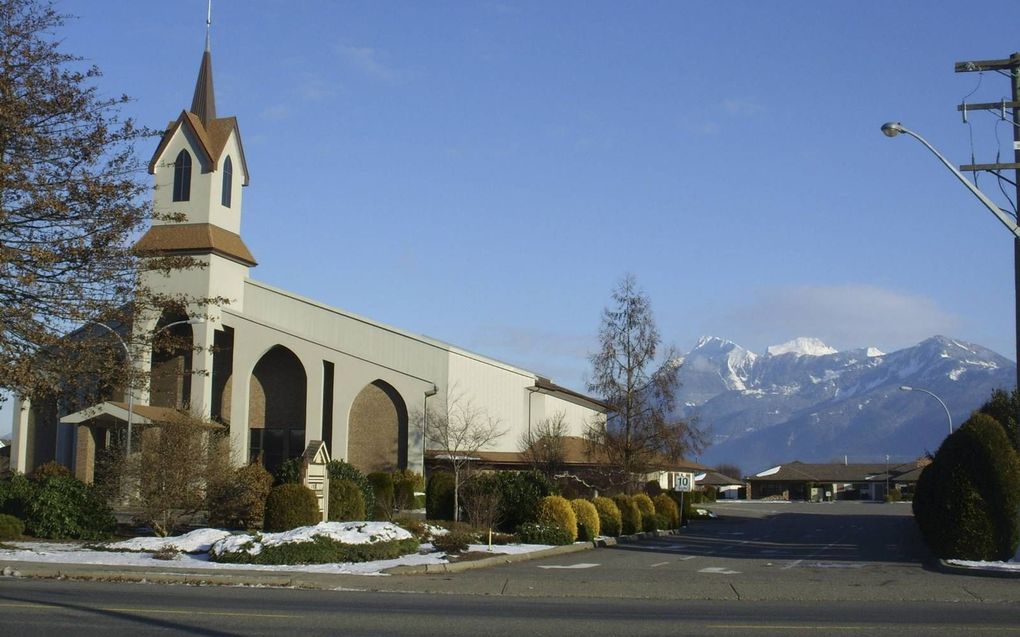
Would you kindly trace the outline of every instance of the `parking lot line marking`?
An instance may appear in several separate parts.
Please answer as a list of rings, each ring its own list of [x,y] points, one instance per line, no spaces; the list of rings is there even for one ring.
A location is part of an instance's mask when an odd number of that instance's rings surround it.
[[[580,564],[568,565],[542,565],[537,568],[544,569],[585,569],[592,568],[600,566],[600,564],[592,563],[578,563]]]
[[[802,559],[798,559],[784,567],[780,570],[788,570],[797,566],[804,561]]]
[[[650,565],[650,568],[654,568],[665,565],[669,564],[671,562],[665,561],[667,562],[661,562],[654,564]]]

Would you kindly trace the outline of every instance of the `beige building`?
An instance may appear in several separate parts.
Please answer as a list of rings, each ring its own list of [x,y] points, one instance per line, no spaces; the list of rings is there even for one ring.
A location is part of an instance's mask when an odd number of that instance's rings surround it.
[[[302,454],[308,441],[324,440],[332,458],[345,459],[364,471],[403,469],[422,471],[425,454],[421,416],[427,408],[442,408],[447,395],[455,395],[501,423],[506,432],[488,448],[493,452],[516,452],[521,434],[545,418],[563,413],[572,435],[580,435],[584,426],[604,408],[598,401],[558,386],[532,372],[341,310],[251,279],[256,261],[242,239],[243,192],[250,179],[237,119],[216,116],[211,58],[208,48],[203,55],[191,106],[170,123],[150,161],[155,211],[183,214],[183,223],[155,221],[136,247],[191,256],[205,263],[205,268],[176,271],[167,276],[149,275],[145,283],[159,289],[201,297],[222,297],[230,303],[188,310],[208,317],[204,322],[185,322],[185,313],[135,317],[134,329],[150,333],[165,326],[193,341],[195,349],[157,357],[145,351],[133,363],[153,373],[150,390],[135,396],[130,416],[139,427],[158,418],[161,409],[187,407],[229,427],[234,462],[243,463],[260,456],[270,468]],[[95,454],[124,429],[128,415],[126,397],[71,414],[61,414],[55,406],[33,406],[27,398],[14,402],[12,466],[23,473],[51,459],[72,467],[79,478],[92,479]]]

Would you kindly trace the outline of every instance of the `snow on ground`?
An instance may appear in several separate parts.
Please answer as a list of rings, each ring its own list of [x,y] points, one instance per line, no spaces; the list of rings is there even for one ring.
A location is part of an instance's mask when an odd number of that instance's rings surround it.
[[[200,569],[214,571],[240,570],[375,575],[384,575],[382,571],[396,566],[449,563],[444,552],[431,552],[431,545],[422,543],[422,553],[410,554],[394,559],[369,562],[296,565],[272,565],[228,564],[209,562],[207,552],[212,544],[220,540],[236,537],[251,541],[253,536],[245,535],[233,536],[228,532],[214,529],[199,529],[181,536],[162,538],[138,538],[102,545],[79,542],[8,542],[9,549],[0,549],[0,561],[6,560],[43,563],[115,566],[136,566],[160,569],[167,567]],[[351,523],[325,523],[278,534],[264,534],[263,538],[274,536],[275,543],[282,543],[281,536],[289,536],[290,541],[307,541],[319,526],[333,537],[351,543],[411,537],[405,530],[388,523],[370,522]],[[547,545],[520,544],[516,545],[494,545],[491,550],[492,554],[522,554],[547,549]],[[152,553],[171,547],[183,551],[171,561],[152,558]],[[490,550],[487,545],[476,544],[469,547],[471,552],[486,552]],[[113,550],[96,550],[100,545]]]
[[[313,541],[315,537],[322,536],[348,544],[357,545],[385,541],[409,539],[413,537],[411,533],[396,525],[388,522],[323,522],[312,526],[300,527],[289,531],[278,533],[227,535],[206,550],[218,555],[228,552],[246,552],[252,555],[258,555],[264,547]]]
[[[974,561],[950,559],[946,561],[948,564],[989,571],[998,571],[1020,573],[1020,562],[1000,562]]]

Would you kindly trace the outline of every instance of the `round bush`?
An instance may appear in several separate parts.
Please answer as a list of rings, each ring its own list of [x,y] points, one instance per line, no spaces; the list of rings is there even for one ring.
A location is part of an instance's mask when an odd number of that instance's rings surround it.
[[[649,496],[645,493],[639,493],[632,497],[635,504],[636,504],[641,514],[642,526],[643,531],[653,532],[657,530],[657,522],[655,505]]]
[[[621,534],[628,535],[639,532],[642,527],[642,519],[640,510],[631,497],[620,493],[612,498],[613,502],[617,505],[621,515]]]
[[[659,527],[666,529],[675,529],[680,527],[680,519],[679,508],[674,500],[664,493],[656,496],[653,500],[657,514],[663,522]]]
[[[332,521],[362,521],[366,519],[364,496],[359,486],[351,480],[341,479],[330,482],[329,486],[328,519]]]
[[[621,512],[619,508],[614,501],[606,497],[599,496],[593,499],[592,503],[598,513],[601,533],[607,536],[615,537],[620,535],[622,525]]]
[[[233,470],[225,481],[210,484],[207,495],[207,507],[209,523],[217,527],[243,529],[253,529],[258,527],[264,522],[266,500],[273,484],[273,476],[259,463],[255,462]]]
[[[35,537],[51,539],[74,539],[95,540],[104,539],[111,535],[117,523],[110,508],[93,487],[68,476],[48,477],[39,484],[27,503],[25,525],[27,532]]]
[[[554,493],[554,486],[542,472],[533,471],[503,471],[493,474],[493,480],[500,497],[502,508],[502,521],[499,526],[500,530],[508,532],[516,530],[522,523],[535,521],[538,502],[543,498]]]
[[[432,540],[433,547],[448,554],[456,554],[466,551],[474,538],[471,533],[463,531],[451,530],[445,534],[435,536]]]
[[[577,540],[590,541],[595,539],[601,532],[599,514],[592,503],[583,499],[574,499],[569,502],[574,511],[577,522]]]
[[[73,477],[69,468],[55,461],[51,461],[38,466],[28,477],[35,482],[42,482],[51,477]]]
[[[13,516],[4,514],[0,514],[0,541],[11,540],[15,540],[21,537],[24,532],[24,525],[21,520]]]
[[[375,501],[372,516],[372,520],[389,520],[392,516],[394,500],[394,487],[393,476],[387,472],[375,472],[368,474],[367,479],[372,486]]]
[[[374,507],[374,489],[364,474],[351,464],[342,460],[332,460],[327,465],[327,469],[330,481],[346,479],[352,481],[359,486],[362,492],[365,504],[366,511],[372,511]]]
[[[1014,556],[1020,537],[1016,512],[1020,503],[1020,461],[1001,425],[994,418],[976,412],[968,421],[943,441],[931,464],[926,467],[919,478],[913,501],[913,511],[923,537],[931,550],[940,558],[1004,561]]]
[[[407,510],[415,508],[415,493],[424,490],[424,483],[422,475],[409,470],[397,471],[393,476],[394,494],[394,507],[400,510]]]
[[[270,491],[266,504],[264,529],[269,532],[281,532],[304,526],[314,525],[321,521],[321,516],[316,497],[313,491],[304,485],[289,483],[276,486]]]
[[[572,542],[577,539],[577,519],[570,503],[564,498],[560,496],[545,496],[538,504],[536,511],[536,521],[541,524],[557,527],[565,531]]]
[[[426,488],[426,518],[436,520],[452,520],[454,516],[454,476],[447,472],[435,472],[429,477]]]

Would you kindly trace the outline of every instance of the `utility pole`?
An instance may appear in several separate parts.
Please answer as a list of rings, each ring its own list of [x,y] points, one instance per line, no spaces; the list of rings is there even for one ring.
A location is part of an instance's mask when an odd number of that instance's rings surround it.
[[[1001,118],[1005,119],[1007,108],[1011,111],[1009,118],[1013,129],[1014,163],[961,165],[960,171],[985,171],[994,173],[998,179],[999,171],[1012,170],[1014,174],[1013,182],[1016,194],[1016,202],[1020,205],[1020,53],[1013,53],[1008,59],[956,62],[955,67],[956,73],[965,72],[998,71],[1009,75],[1011,87],[1011,100],[997,103],[962,104],[956,108],[965,114],[972,110],[999,110]],[[1014,237],[1015,324],[1017,375],[1017,387],[1020,391],[1020,238]],[[1016,414],[1017,420],[1017,445],[1020,449],[1020,414]]]

